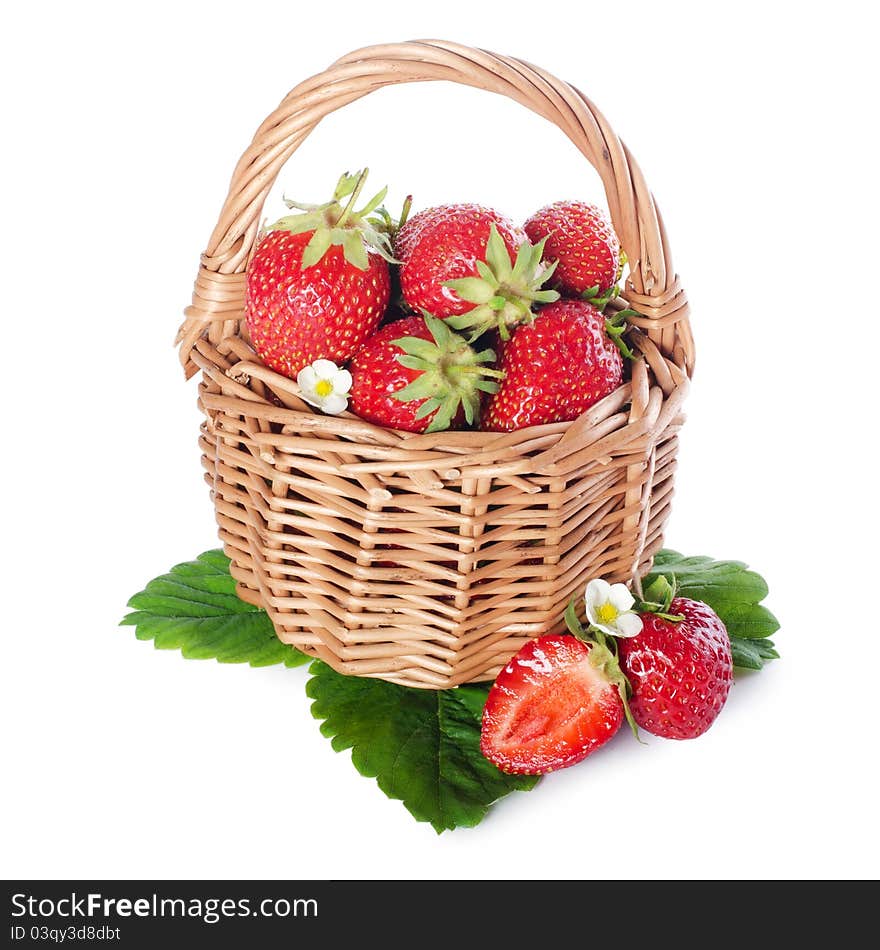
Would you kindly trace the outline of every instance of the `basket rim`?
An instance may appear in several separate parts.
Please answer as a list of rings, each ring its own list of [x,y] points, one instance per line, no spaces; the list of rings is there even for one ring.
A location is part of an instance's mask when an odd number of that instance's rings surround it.
[[[364,420],[350,412],[325,416],[300,398],[295,382],[260,363],[243,336],[227,337],[216,350],[206,339],[198,342],[193,356],[202,374],[200,404],[208,417],[223,413],[260,420],[251,436],[263,461],[272,465],[277,452],[321,456],[343,452],[345,446],[370,453],[370,461],[339,464],[339,474],[417,472],[447,481],[461,476],[475,478],[522,474],[557,475],[566,470],[565,459],[608,458],[631,454],[630,444],[636,439],[663,431],[679,413],[691,381],[685,372],[660,352],[649,338],[637,333],[632,334],[640,357],[631,363],[630,378],[573,420],[543,424],[507,432],[476,430],[448,430],[429,434],[390,429]],[[268,385],[283,404],[271,403],[265,391]],[[281,425],[281,432],[273,431],[266,424]],[[221,391],[211,393],[209,382]]]
[[[450,429],[433,433],[410,432],[372,423],[348,410],[334,415],[325,415],[301,399],[295,381],[267,367],[252,350],[253,360],[223,367],[220,361],[215,363],[208,347],[197,344],[203,375],[211,361],[222,373],[224,386],[232,388],[241,396],[247,391],[247,400],[260,408],[260,415],[267,420],[310,431],[341,435],[359,433],[377,445],[389,445],[421,452],[512,448],[517,445],[547,436],[558,435],[561,439],[572,427],[585,428],[594,418],[602,418],[611,409],[618,411],[631,404],[634,398],[632,379],[628,377],[615,389],[574,419],[529,426],[504,432],[481,429]],[[666,364],[668,380],[660,383],[655,370],[656,359],[646,366],[650,383],[658,384],[667,398],[677,390],[685,392],[689,389],[689,377],[674,363],[657,353]],[[283,397],[290,405],[276,405],[251,387],[253,378],[270,386],[276,394],[283,393]],[[251,349],[246,339],[239,336],[239,340]]]

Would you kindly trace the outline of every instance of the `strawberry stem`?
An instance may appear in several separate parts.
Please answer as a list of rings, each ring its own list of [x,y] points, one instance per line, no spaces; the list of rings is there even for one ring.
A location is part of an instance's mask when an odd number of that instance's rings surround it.
[[[396,227],[398,231],[402,228],[408,219],[411,210],[413,198],[413,195],[407,195],[404,201],[401,213]]]
[[[361,172],[357,173],[357,181],[347,203],[343,209],[342,214],[336,223],[336,227],[343,227],[346,221],[351,214],[354,208],[358,198],[365,184],[369,169],[365,167]]]

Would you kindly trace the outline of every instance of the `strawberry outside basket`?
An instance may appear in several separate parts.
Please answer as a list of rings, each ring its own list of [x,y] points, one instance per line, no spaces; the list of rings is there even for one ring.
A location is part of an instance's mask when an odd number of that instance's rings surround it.
[[[681,410],[694,360],[687,302],[672,265],[662,220],[637,163],[597,109],[576,88],[523,61],[447,42],[421,41],[361,48],[292,90],[258,130],[234,171],[227,199],[201,260],[193,298],[177,337],[186,375],[200,373],[199,404],[204,413],[200,442],[222,542],[241,598],[268,611],[279,639],[323,660],[342,673],[380,678],[409,686],[441,689],[493,677],[528,638],[561,629],[566,602],[592,577],[637,583],[660,546],[670,508]],[[611,308],[633,308],[631,343],[637,356],[623,385],[574,421],[502,433],[463,431],[414,434],[380,428],[349,414],[322,416],[298,398],[295,383],[262,365],[249,346],[244,318],[245,270],[257,240],[263,203],[281,167],[324,116],[386,85],[435,80],[453,81],[509,97],[559,127],[600,174],[611,216],[630,264],[624,290]]]

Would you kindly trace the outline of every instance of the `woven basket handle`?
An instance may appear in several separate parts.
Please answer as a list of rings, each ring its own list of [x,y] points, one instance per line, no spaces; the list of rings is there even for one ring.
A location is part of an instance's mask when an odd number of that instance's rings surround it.
[[[235,169],[223,209],[202,257],[192,301],[178,335],[181,361],[189,377],[197,370],[190,353],[197,340],[205,334],[215,344],[238,331],[244,308],[244,272],[257,237],[263,204],[282,166],[325,116],[381,87],[398,83],[447,80],[508,96],[559,127],[596,169],[603,183],[612,220],[629,260],[629,274],[622,296],[640,316],[631,320],[649,335],[664,356],[689,373],[693,367],[694,353],[686,298],[673,267],[662,219],[637,163],[595,106],[578,89],[523,61],[448,42],[431,40],[368,47],[348,54],[325,71],[295,87],[258,129]]]

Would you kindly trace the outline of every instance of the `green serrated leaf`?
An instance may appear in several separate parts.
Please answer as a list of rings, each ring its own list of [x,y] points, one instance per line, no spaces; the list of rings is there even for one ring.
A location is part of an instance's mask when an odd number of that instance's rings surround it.
[[[779,658],[779,654],[776,649],[774,642],[766,638],[755,640],[751,640],[747,641],[753,648],[757,650],[761,657],[766,660]]]
[[[229,573],[229,559],[218,549],[200,554],[197,560],[176,565],[169,572],[150,581],[144,590],[134,595],[127,604],[135,609],[121,620],[121,625],[135,626],[135,636],[141,640],[152,640],[157,649],[178,649],[186,658],[215,659],[224,663],[247,663],[253,666],[264,666],[282,663],[289,667],[302,665],[311,659],[294,648],[279,641],[267,613],[239,599],[235,592],[235,581]]]
[[[341,675],[319,660],[311,664],[307,693],[313,699],[312,714],[322,722],[321,730],[336,751],[351,749],[353,764],[362,775],[375,779],[386,796],[400,800],[417,820],[429,822],[438,833],[452,828],[477,826],[495,801],[515,790],[531,790],[537,783],[538,777],[506,775],[482,756],[479,749],[481,716],[488,688],[485,684],[438,691],[407,688],[379,680]]]
[[[779,655],[772,642],[766,639],[750,640],[732,636],[731,641],[731,648],[734,666],[738,668],[758,670],[762,669],[767,660],[778,658]]]
[[[730,598],[723,598],[716,596],[714,598],[719,607],[715,608],[724,621],[729,633],[744,639],[762,639],[770,636],[778,630],[780,626],[778,619],[767,608],[760,604],[742,603],[735,602]],[[711,593],[706,593],[707,597],[714,595]]]

